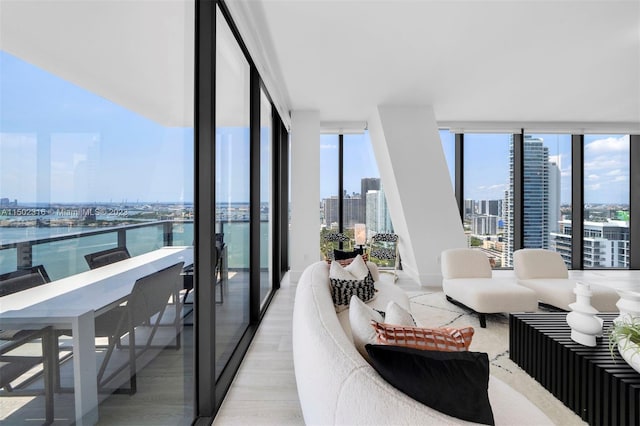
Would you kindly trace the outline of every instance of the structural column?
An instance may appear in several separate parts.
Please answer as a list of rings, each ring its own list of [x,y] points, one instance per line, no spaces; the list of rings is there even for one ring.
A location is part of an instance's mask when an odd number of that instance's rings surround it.
[[[297,282],[304,269],[309,265],[320,260],[320,218],[319,213],[320,191],[320,126],[319,113],[315,111],[293,111],[291,121],[291,221],[290,244],[290,278],[292,282]]]
[[[431,106],[379,106],[369,125],[371,139],[395,232],[399,235],[399,248],[403,268],[408,275],[425,286],[441,286],[440,255],[444,249],[466,247],[466,240],[447,166],[433,110]]]

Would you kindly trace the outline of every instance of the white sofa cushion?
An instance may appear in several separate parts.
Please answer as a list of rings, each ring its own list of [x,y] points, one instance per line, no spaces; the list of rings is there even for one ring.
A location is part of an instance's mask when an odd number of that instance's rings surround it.
[[[363,280],[370,272],[368,265],[364,261],[361,255],[357,255],[349,265],[343,267],[340,263],[335,260],[331,262],[330,271],[330,278],[344,280]]]
[[[383,317],[380,311],[373,308],[355,296],[352,296],[349,307],[349,322],[351,334],[356,348],[365,359],[369,360],[369,356],[365,348],[366,344],[377,344],[377,334],[374,328],[371,324],[372,320],[378,323],[388,323],[406,326],[415,326],[415,322],[409,311],[402,307],[394,301],[389,301]]]
[[[410,310],[404,308],[394,301],[389,301],[385,310],[385,316],[384,321],[377,321],[391,324],[405,326],[417,326],[416,322],[414,318],[409,311]]]
[[[352,296],[350,303],[348,312],[351,334],[356,348],[363,357],[368,360],[368,355],[364,345],[376,342],[376,333],[371,324],[371,320],[378,322],[383,322],[384,318],[380,312],[372,308],[366,304],[356,296]]]

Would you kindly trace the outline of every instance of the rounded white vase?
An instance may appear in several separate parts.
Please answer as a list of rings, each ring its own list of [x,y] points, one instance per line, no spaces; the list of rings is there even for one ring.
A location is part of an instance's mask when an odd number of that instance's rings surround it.
[[[618,350],[625,361],[636,371],[640,374],[640,347],[636,343],[632,342],[625,338],[620,340],[618,344]]]
[[[621,321],[630,322],[633,317],[640,317],[640,292],[623,289],[616,289],[617,293],[619,294],[620,298],[616,304],[619,310],[619,316],[614,319],[615,322]]]
[[[577,282],[573,292],[576,294],[576,302],[569,305],[572,310],[566,317],[567,322],[571,329],[571,338],[576,342],[586,346],[596,346],[597,342],[595,337],[602,336],[603,320],[595,315],[599,312],[590,304],[592,293],[588,284]]]

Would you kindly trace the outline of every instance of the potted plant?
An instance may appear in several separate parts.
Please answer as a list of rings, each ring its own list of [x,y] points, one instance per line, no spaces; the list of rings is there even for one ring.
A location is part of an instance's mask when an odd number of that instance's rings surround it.
[[[613,359],[615,359],[615,351],[616,347],[624,360],[635,370],[640,373],[640,317],[633,317],[629,316],[622,320],[618,320],[614,321],[612,326],[609,331],[609,348]]]

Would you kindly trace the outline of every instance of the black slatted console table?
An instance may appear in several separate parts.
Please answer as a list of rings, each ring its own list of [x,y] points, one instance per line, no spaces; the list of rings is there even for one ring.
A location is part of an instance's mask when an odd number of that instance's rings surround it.
[[[510,358],[569,408],[591,425],[640,425],[640,374],[634,370],[618,355],[615,361],[611,358],[607,337],[597,338],[597,347],[587,347],[574,342],[570,337],[570,328],[566,322],[566,312],[543,312],[527,314],[510,314],[509,345]],[[605,332],[618,314],[598,314],[605,320],[604,327]]]

